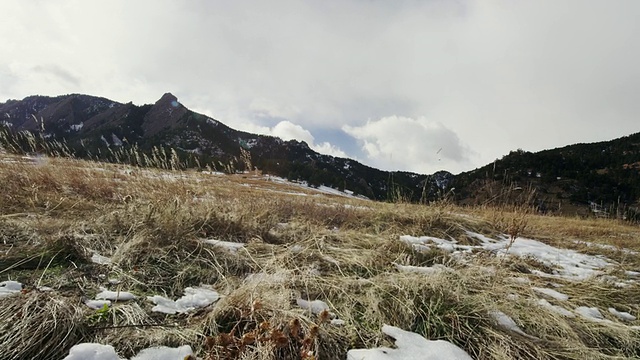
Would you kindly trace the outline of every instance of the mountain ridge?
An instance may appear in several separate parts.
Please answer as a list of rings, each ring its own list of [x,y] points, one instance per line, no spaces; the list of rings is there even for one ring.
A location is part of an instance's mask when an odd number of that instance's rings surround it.
[[[63,142],[79,157],[96,157],[103,160],[116,160],[109,156],[117,149],[135,148],[148,153],[155,148],[165,148],[165,152],[175,150],[180,159],[190,165],[208,165],[217,169],[251,170],[257,168],[265,172],[295,180],[305,181],[314,186],[324,185],[340,189],[348,189],[359,195],[378,200],[387,200],[393,197],[414,201],[425,200],[435,200],[445,190],[453,175],[445,170],[429,176],[403,171],[384,171],[362,164],[356,160],[321,154],[314,151],[304,142],[295,140],[286,141],[272,136],[258,135],[236,130],[211,117],[191,111],[181,104],[175,95],[166,92],[156,103],[138,106],[131,103],[124,104],[103,98],[80,94],[72,94],[53,97],[31,96],[21,100],[11,100],[0,104],[1,121],[12,134],[26,131],[39,134],[49,140]]]
[[[153,104],[137,105],[81,94],[73,94],[50,97],[36,95],[0,103],[0,118],[7,134],[32,133],[48,140],[63,143],[74,156],[110,161],[133,161],[143,154],[161,154],[165,157],[172,156],[187,166],[209,167],[227,172],[246,171],[256,169],[295,181],[304,181],[313,186],[323,185],[342,190],[346,189],[375,200],[423,202],[446,199],[463,205],[502,204],[533,206],[543,212],[575,215],[604,214],[636,219],[640,202],[640,133],[606,141],[574,144],[533,153],[519,149],[479,168],[454,175],[444,170],[430,175],[401,171],[383,171],[350,159],[315,153],[305,142],[294,140],[285,141],[273,136],[252,134],[234,129],[211,117],[190,110],[180,103],[175,95],[167,92]],[[131,155],[139,150],[141,155]]]

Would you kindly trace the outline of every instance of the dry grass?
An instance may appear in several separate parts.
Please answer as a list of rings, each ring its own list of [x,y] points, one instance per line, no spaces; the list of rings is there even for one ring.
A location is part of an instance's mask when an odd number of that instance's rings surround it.
[[[400,235],[429,235],[473,245],[466,229],[490,236],[501,234],[534,238],[558,247],[605,255],[617,264],[606,275],[624,277],[624,270],[640,270],[639,257],[618,248],[640,251],[640,229],[617,221],[540,216],[523,209],[488,208],[462,208],[447,204],[432,205],[389,204],[321,195],[315,191],[249,176],[217,176],[188,171],[165,171],[55,158],[28,159],[4,154],[0,167],[0,280],[18,280],[25,285],[26,293],[0,298],[0,351],[11,359],[61,358],[74,343],[95,341],[113,345],[124,356],[131,356],[142,348],[154,345],[191,345],[200,358],[286,359],[345,359],[347,349],[390,344],[379,332],[384,323],[420,333],[430,339],[446,339],[466,349],[475,359],[591,359],[636,358],[640,355],[640,334],[605,311],[608,307],[639,314],[640,288],[637,283],[619,289],[613,281],[591,280],[580,282],[533,276],[528,270],[552,271],[548,266],[532,258],[500,257],[481,250],[463,260],[439,249],[420,251],[398,240]],[[181,296],[185,287],[210,284],[224,296],[212,306],[186,314],[168,315],[152,312],[146,296],[158,294],[173,298]],[[570,298],[565,303],[548,297],[549,302],[570,309],[579,306],[599,307],[610,323],[592,322],[579,317],[567,318],[535,304],[539,297],[530,286],[547,287],[556,282]],[[130,291],[139,296],[134,302],[115,304],[105,313],[86,308],[81,302],[96,295],[100,287]],[[324,301],[345,325],[338,326],[295,305],[298,298]],[[495,309],[510,315],[530,337],[519,335],[497,325],[489,313]],[[447,270],[431,274],[399,272],[394,264],[418,266],[447,265]],[[201,242],[205,238],[245,243],[245,247],[236,252]],[[99,265],[90,260],[97,253],[111,258],[111,264]],[[55,288],[45,294],[34,289],[40,284]],[[574,240],[619,247],[610,249],[581,243]],[[121,281],[117,286],[107,282],[114,277]],[[513,280],[528,277],[529,283]]]

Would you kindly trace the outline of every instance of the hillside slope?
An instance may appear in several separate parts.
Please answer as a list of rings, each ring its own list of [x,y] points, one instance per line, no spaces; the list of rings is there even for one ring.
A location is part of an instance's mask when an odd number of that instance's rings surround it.
[[[213,174],[195,171],[173,171],[58,158],[16,156],[0,152],[0,347],[3,359],[18,360],[61,359],[73,351],[73,359],[91,359],[80,355],[81,350],[110,352],[110,359],[129,358],[157,345],[173,348],[150,349],[180,359],[192,352],[199,359],[371,359],[397,359],[403,354],[433,354],[434,347],[454,344],[458,360],[469,354],[475,360],[636,359],[640,356],[640,228],[616,220],[564,218],[496,208],[392,204],[331,195],[261,176]],[[393,343],[384,333],[395,338],[399,349],[357,350],[387,346]]]
[[[622,138],[590,144],[576,144],[554,149],[533,153],[520,150],[514,151],[495,162],[474,170],[457,175],[453,183],[457,190],[457,199],[463,204],[480,204],[484,202],[519,202],[537,206],[542,210],[563,213],[572,215],[593,212],[638,220],[638,208],[640,204],[640,132]]]
[[[214,119],[191,111],[182,105],[174,95],[166,93],[153,105],[136,106],[130,103],[122,104],[101,98],[75,94],[55,97],[33,96],[0,104],[0,112],[7,136],[25,131],[37,134],[48,141],[63,143],[74,156],[119,162],[140,163],[142,155],[171,157],[172,149],[179,160],[175,163],[184,163],[190,166],[209,166],[219,171],[234,172],[253,167],[265,172],[294,180],[304,181],[314,186],[324,185],[338,189],[347,189],[372,199],[385,200],[399,196],[414,201],[434,199],[444,191],[453,175],[444,171],[429,176],[406,172],[387,172],[366,166],[354,160],[319,154],[308,147],[306,143],[293,140],[285,141],[275,137],[252,134],[235,130]]]

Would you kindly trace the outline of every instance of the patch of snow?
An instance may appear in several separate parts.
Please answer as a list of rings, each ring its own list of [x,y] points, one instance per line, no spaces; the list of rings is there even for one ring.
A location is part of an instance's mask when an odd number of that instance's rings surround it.
[[[69,354],[62,360],[122,360],[117,354],[114,348],[110,345],[106,345],[95,343],[82,343],[74,346],[70,349]],[[177,348],[173,348],[162,346],[144,349],[130,360],[183,360],[188,356],[193,354],[191,347],[186,345]]]
[[[574,313],[573,313],[565,308],[560,306],[553,305],[546,300],[544,299],[539,299],[537,303],[541,306],[559,314],[563,316],[572,318],[575,317]]]
[[[449,252],[453,252],[457,250],[470,251],[474,246],[460,245],[455,241],[451,241],[439,238],[428,236],[415,237],[408,235],[400,235],[400,240],[404,242],[413,246],[417,250],[423,250],[428,249],[431,244],[435,244],[439,248]]]
[[[398,270],[402,272],[406,272],[419,273],[428,275],[439,274],[448,269],[445,265],[436,264],[431,267],[422,267],[407,265],[402,265],[394,263],[393,264]]]
[[[107,306],[111,306],[111,301],[109,300],[89,300],[85,301],[85,303],[89,308],[99,310],[97,309],[102,309],[105,305]]]
[[[416,333],[406,331],[399,328],[387,325],[383,325],[382,330],[383,333],[395,339],[396,349],[389,348],[385,347],[372,349],[359,349],[349,350],[347,354],[347,360],[473,360],[464,350],[449,342],[442,340],[428,340]]]
[[[636,271],[625,271],[625,274],[628,276],[640,276],[640,272]]]
[[[49,292],[54,291],[54,289],[50,287],[46,286],[40,286],[36,288],[38,289],[38,290],[42,292]]]
[[[121,360],[115,351],[113,347],[109,345],[105,345],[94,343],[82,343],[73,346],[70,350],[68,355],[62,360]]]
[[[499,326],[505,329],[519,334],[523,336],[531,338],[536,338],[526,333],[515,323],[513,319],[504,313],[498,310],[489,311],[489,315],[494,318],[494,319]]]
[[[575,240],[574,243],[582,245],[586,245],[588,247],[595,247],[608,250],[617,251],[621,251],[621,252],[633,255],[637,255],[639,253],[638,252],[628,249],[618,247],[613,245],[588,242],[587,241]]]
[[[599,270],[611,265],[604,257],[586,255],[573,250],[557,248],[543,243],[539,241],[525,238],[516,238],[509,248],[510,241],[508,237],[504,236],[497,240],[491,239],[483,235],[471,232],[466,232],[471,236],[475,237],[483,242],[482,247],[487,250],[492,251],[500,255],[510,254],[522,257],[532,256],[542,262],[546,265],[559,268],[559,276],[569,279],[581,280],[603,273]]]
[[[117,292],[107,290],[101,287],[101,292],[96,295],[96,299],[101,300],[123,301],[132,300],[136,299],[136,296],[129,292],[123,291],[115,291]]]
[[[329,311],[330,307],[324,302],[320,300],[316,300],[310,301],[299,298],[296,301],[298,306],[302,308],[310,311],[314,314],[319,314],[325,310]]]
[[[211,245],[226,248],[229,252],[233,253],[237,253],[238,250],[243,248],[246,244],[245,243],[229,242],[220,240],[210,239],[206,239],[202,241],[204,242]]]
[[[176,301],[157,295],[146,298],[157,305],[152,308],[152,311],[170,314],[183,313],[207,306],[217,301],[220,297],[216,291],[202,287],[193,288],[188,286],[184,291],[185,295]]]
[[[601,313],[598,308],[594,307],[590,307],[582,306],[581,307],[577,307],[574,311],[583,317],[589,320],[597,322],[606,322],[611,323],[611,321],[605,319],[603,315]]]
[[[216,175],[225,175],[225,173],[214,171],[202,171],[203,174]]]
[[[345,321],[340,319],[332,319],[330,322],[330,324],[338,326],[343,326],[345,325]]]
[[[113,145],[116,146],[122,146],[123,144],[123,143],[118,137],[118,136],[113,133],[111,134]]]
[[[83,124],[82,122],[78,124],[74,124],[70,125],[71,130],[76,131],[78,131],[82,129],[83,128]]]
[[[164,346],[153,347],[145,349],[141,351],[135,356],[130,360],[182,360],[191,355],[193,355],[193,351],[189,345],[185,345],[177,348],[173,348]]]
[[[94,253],[91,258],[91,261],[94,263],[102,265],[107,265],[111,264],[111,259],[108,257],[103,256],[97,253]]]
[[[22,288],[22,284],[18,282],[9,280],[7,281],[0,282],[0,298],[2,298],[21,292]]]
[[[565,301],[569,299],[569,296],[552,289],[535,287],[531,287],[533,291],[546,295],[560,301]]]
[[[609,308],[608,311],[612,314],[617,317],[621,320],[626,321],[635,321],[636,319],[636,317],[627,312],[621,312],[617,310],[614,308]]]

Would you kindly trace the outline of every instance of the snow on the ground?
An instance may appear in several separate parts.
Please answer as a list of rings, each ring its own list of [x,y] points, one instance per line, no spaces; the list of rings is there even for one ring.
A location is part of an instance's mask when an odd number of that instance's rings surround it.
[[[62,360],[121,360],[112,346],[95,343],[82,343],[74,346],[70,349],[69,354]],[[188,344],[177,348],[173,348],[162,346],[148,348],[141,351],[130,360],[183,360],[190,355],[193,355],[192,349]]]
[[[325,310],[329,311],[330,307],[324,302],[320,300],[316,300],[310,301],[299,298],[296,301],[298,306],[302,308],[310,311],[314,314],[319,314]]]
[[[572,318],[575,317],[574,313],[563,307],[551,304],[547,300],[543,299],[538,299],[538,304],[543,307],[548,309],[558,314],[563,316]]]
[[[627,312],[621,312],[614,308],[609,308],[608,311],[615,316],[624,321],[635,321],[636,317]]]
[[[94,253],[91,258],[91,261],[94,263],[102,265],[107,265],[111,264],[111,259],[108,257],[103,256],[97,253]]]
[[[139,354],[130,359],[132,360],[183,360],[190,355],[193,355],[192,349],[189,345],[185,345],[177,348],[173,348],[162,346],[145,349],[138,353]]]
[[[0,282],[0,298],[6,297],[20,292],[22,289],[22,284],[18,282],[9,280],[7,281]]]
[[[359,349],[349,350],[347,354],[347,360],[473,360],[464,350],[449,342],[442,340],[428,340],[418,334],[406,331],[396,327],[385,325],[381,328],[383,333],[395,339],[397,349],[387,348],[386,347],[371,349]]]
[[[112,346],[108,345],[99,344],[93,343],[82,343],[76,345],[71,348],[68,355],[62,360],[121,360]]]
[[[204,242],[211,245],[226,248],[229,252],[233,253],[237,253],[237,251],[245,246],[247,244],[243,243],[231,242],[213,239],[206,239],[202,241]]]
[[[522,257],[531,256],[542,262],[546,265],[559,268],[558,275],[565,278],[579,280],[585,279],[600,274],[602,269],[611,264],[602,257],[583,254],[573,250],[558,248],[551,246],[536,240],[517,237],[509,248],[510,239],[504,236],[497,240],[493,240],[487,241],[487,237],[480,234],[468,232],[471,235],[483,241],[482,247],[487,250],[493,251],[499,254],[510,254]]]
[[[102,309],[105,305],[107,306],[111,306],[111,301],[109,300],[89,300],[85,301],[85,303],[89,308],[99,310],[97,309]]]
[[[417,237],[406,235],[402,235],[404,236],[400,236],[400,240],[404,242],[413,246],[417,250],[423,250],[430,247],[431,244],[435,244],[437,247],[446,251],[452,252],[460,250],[465,251],[469,251],[474,248],[474,246],[462,245],[458,244],[454,239],[452,241],[434,237],[428,236],[423,236]]]
[[[268,181],[270,181],[282,184],[286,184],[292,186],[296,186],[315,191],[325,194],[334,195],[351,198],[364,199],[368,200],[369,199],[361,195],[354,195],[353,191],[347,190],[346,189],[343,191],[322,185],[317,187],[318,188],[311,187],[305,182],[293,182],[283,178],[277,176],[269,175],[265,175],[263,178]]]
[[[607,244],[603,244],[590,242],[578,240],[575,240],[574,243],[582,245],[586,245],[588,247],[594,247],[615,251],[620,251],[627,254],[633,255],[637,255],[639,253],[638,252],[628,249],[618,247],[613,245]]]
[[[531,338],[536,338],[526,333],[517,325],[513,319],[504,313],[498,310],[494,310],[489,312],[489,314],[496,322],[500,326],[505,329],[519,334],[526,337]]]
[[[194,310],[195,309],[205,307],[217,301],[221,297],[216,291],[203,287],[187,287],[184,291],[185,295],[176,301],[157,295],[148,297],[146,298],[156,304],[152,309],[152,311],[170,314],[182,313]]]
[[[534,257],[546,265],[558,269],[556,275],[567,279],[582,280],[602,273],[602,269],[611,264],[602,256],[594,256],[583,254],[573,250],[558,248],[551,246],[536,240],[518,237],[512,243],[507,236],[502,236],[497,239],[493,239],[478,233],[467,231],[468,235],[481,241],[480,245],[475,246],[458,244],[455,240],[447,240],[428,236],[416,237],[406,235],[400,236],[400,240],[410,244],[419,251],[434,245],[441,249],[455,253],[468,252],[474,249],[482,249],[494,252],[499,255],[509,254],[522,257]]]
[[[431,267],[422,267],[407,265],[402,265],[394,263],[392,264],[400,271],[405,272],[409,272],[425,274],[429,275],[436,274],[440,273],[447,270],[447,266],[436,264]]]
[[[575,311],[577,313],[588,320],[590,320],[596,322],[600,322],[613,323],[609,320],[605,319],[601,312],[600,312],[598,308],[594,307],[590,307],[582,306],[576,308]]]
[[[101,292],[96,295],[96,300],[102,300],[123,301],[132,300],[136,299],[136,296],[129,292],[123,291],[110,291],[104,288],[101,288]]]
[[[552,289],[536,287],[532,287],[532,290],[539,293],[546,295],[560,301],[565,301],[569,299],[569,296]]]

